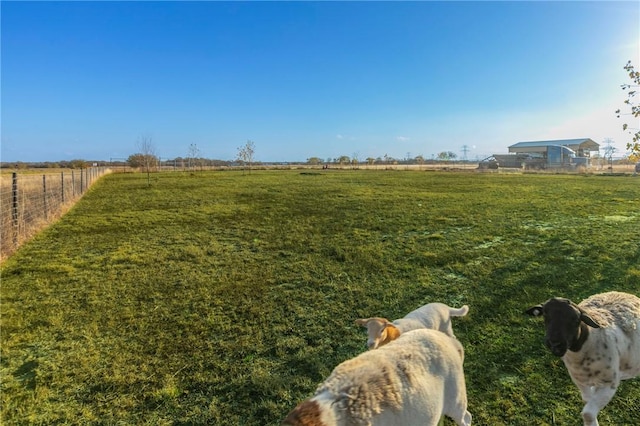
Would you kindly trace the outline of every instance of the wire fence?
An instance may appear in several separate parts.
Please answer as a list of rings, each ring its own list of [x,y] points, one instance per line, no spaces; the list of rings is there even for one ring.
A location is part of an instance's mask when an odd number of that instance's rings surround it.
[[[83,169],[51,173],[39,174],[14,172],[10,174],[3,174],[0,179],[0,260],[5,260],[26,241],[37,232],[64,214],[91,186],[97,179],[110,171],[109,167],[92,167]]]

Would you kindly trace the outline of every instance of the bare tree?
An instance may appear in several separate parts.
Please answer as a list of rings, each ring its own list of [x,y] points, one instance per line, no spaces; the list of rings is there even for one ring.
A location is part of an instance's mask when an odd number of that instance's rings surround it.
[[[352,155],[351,159],[351,163],[353,168],[358,168],[359,162],[359,152],[354,152]]]
[[[251,164],[253,161],[255,150],[255,143],[249,139],[244,146],[238,148],[237,160],[242,163],[243,167],[243,174],[245,169],[244,166],[247,165],[249,166],[249,171],[251,168]]]
[[[188,156],[188,166],[190,170],[192,167],[195,169],[197,159],[200,157],[200,152],[196,144],[191,144],[189,145]]]
[[[142,158],[143,168],[146,170],[148,182],[148,185],[151,186],[150,179],[150,172],[152,168],[156,168],[158,163],[158,156],[157,158],[155,147],[152,141],[152,137],[148,135],[143,135],[138,138],[137,144],[139,152],[142,154]]]
[[[614,145],[613,146],[614,141],[612,139],[608,138],[603,141],[604,145],[605,143],[604,152],[604,156],[605,160],[608,159],[609,163],[609,169],[612,173],[613,171],[613,154],[615,153],[616,149]]]

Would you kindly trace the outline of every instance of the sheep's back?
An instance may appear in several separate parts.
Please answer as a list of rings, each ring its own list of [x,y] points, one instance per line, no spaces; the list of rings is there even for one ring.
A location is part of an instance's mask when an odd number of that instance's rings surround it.
[[[404,318],[421,322],[425,327],[430,328],[437,329],[440,323],[446,322],[449,318],[449,307],[441,303],[429,303],[407,314]]]
[[[403,334],[409,331],[426,328],[431,328],[435,329],[435,325],[428,321],[424,321],[420,319],[409,317],[405,317],[393,321],[392,324],[396,326]]]
[[[316,389],[316,395],[323,393],[332,395],[339,412],[346,412],[353,424],[368,424],[374,416],[387,409],[396,410],[402,407],[409,389],[426,388],[434,392],[442,393],[442,382],[449,372],[448,359],[459,356],[455,344],[442,340],[450,337],[433,330],[422,329],[403,334],[400,338],[376,350],[363,353],[338,365],[327,379]],[[434,377],[436,370],[439,374],[436,379],[428,380]]]
[[[640,298],[629,293],[617,292],[609,292],[594,295],[582,301],[578,306],[591,316],[601,327],[609,328],[615,325],[627,333],[632,332],[637,329],[640,318]]]
[[[327,380],[318,387],[316,394],[327,393],[331,395],[339,412],[345,412],[354,424],[367,424],[377,414],[388,408],[396,410],[402,406],[403,399],[402,394],[402,381],[394,369],[392,363],[387,359],[379,359],[375,364],[356,358],[347,361],[337,366]]]

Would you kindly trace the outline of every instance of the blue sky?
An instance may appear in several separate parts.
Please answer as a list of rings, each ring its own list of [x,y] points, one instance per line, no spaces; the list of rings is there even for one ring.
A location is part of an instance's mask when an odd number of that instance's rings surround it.
[[[422,155],[427,159],[445,150],[461,155],[466,144],[470,159],[506,152],[509,145],[519,141],[590,137],[597,142],[612,138],[621,155],[629,137],[614,114],[626,98],[619,85],[630,81],[622,67],[630,60],[640,67],[640,2],[620,2],[19,2],[1,1],[1,161],[107,160],[126,157],[138,151],[138,139],[149,136],[160,158],[188,157],[190,144],[195,144],[203,157],[232,161],[248,139],[254,141],[256,161],[304,161],[310,157],[333,158],[341,156],[406,158]]]

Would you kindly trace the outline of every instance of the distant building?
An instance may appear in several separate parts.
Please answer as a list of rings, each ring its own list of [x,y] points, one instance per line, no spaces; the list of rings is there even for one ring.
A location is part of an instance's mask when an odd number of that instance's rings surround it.
[[[480,162],[479,167],[483,168],[494,169],[499,167],[504,168],[543,169],[551,168],[556,169],[581,170],[590,166],[590,152],[599,150],[599,144],[588,138],[576,139],[519,142],[508,147],[510,154],[495,154]]]
[[[583,138],[581,139],[549,140],[550,141],[537,141],[519,142],[513,145],[509,146],[509,152],[512,153],[539,154],[547,152],[549,146],[564,146],[574,151],[577,157],[590,157],[590,151],[599,151],[599,144],[589,138]]]

